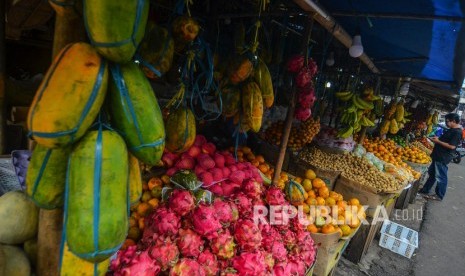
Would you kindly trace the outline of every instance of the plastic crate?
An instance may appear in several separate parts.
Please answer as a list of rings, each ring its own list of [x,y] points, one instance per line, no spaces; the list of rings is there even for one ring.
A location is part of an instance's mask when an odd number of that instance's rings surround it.
[[[388,220],[385,220],[381,229],[381,236],[379,242],[379,246],[383,247],[408,258],[411,258],[416,248],[418,248],[418,232],[401,225]]]

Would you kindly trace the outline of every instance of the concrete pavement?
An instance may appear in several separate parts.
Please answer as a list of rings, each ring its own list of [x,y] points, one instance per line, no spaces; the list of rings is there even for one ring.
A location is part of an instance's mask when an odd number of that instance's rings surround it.
[[[465,161],[461,164],[449,164],[449,175],[448,188],[445,198],[442,202],[434,201],[426,201],[418,196],[415,204],[411,204],[407,210],[394,210],[390,219],[419,232],[419,247],[415,252],[411,259],[404,257],[378,246],[378,237],[374,240],[367,253],[359,264],[354,264],[342,258],[334,275],[369,276],[403,275],[430,276],[442,275],[465,276]]]

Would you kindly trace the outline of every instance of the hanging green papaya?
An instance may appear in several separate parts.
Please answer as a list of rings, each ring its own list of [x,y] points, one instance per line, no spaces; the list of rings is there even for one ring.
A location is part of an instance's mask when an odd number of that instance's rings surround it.
[[[169,114],[168,118],[166,122],[166,148],[171,152],[177,152],[175,153],[183,152],[189,149],[193,144],[195,140],[196,134],[196,129],[195,118],[193,112],[189,108],[181,107]]]
[[[271,75],[265,63],[261,60],[259,60],[258,65],[255,69],[254,72],[254,78],[260,89],[263,101],[265,107],[269,108],[273,105],[274,99],[273,85],[272,82]]]
[[[95,263],[84,260],[76,256],[68,250],[69,248],[66,242],[62,246],[60,257],[60,276],[77,276],[75,275],[84,276],[105,276],[110,263],[110,259],[107,259],[99,263]]]
[[[92,45],[94,45],[99,53],[106,58],[114,62],[121,63],[125,63],[131,60],[144,36],[149,10],[149,0],[84,0],[84,21],[88,36]]]
[[[53,209],[62,207],[64,202],[64,194],[68,159],[71,151],[71,147],[52,149],[46,148],[38,144],[34,149],[28,168],[26,179],[26,193],[31,200],[38,206],[45,209]]]
[[[129,63],[125,65],[115,65],[111,66],[112,80],[110,83],[109,95],[110,109],[112,124],[122,135],[128,145],[130,152],[143,162],[150,165],[155,165],[160,161],[164,148],[165,131],[163,121],[162,114],[155,95],[149,82],[140,68],[134,63]]]
[[[257,132],[260,130],[262,124],[263,108],[263,102],[261,92],[259,86],[254,81],[250,81],[242,87],[242,103],[243,117],[246,123],[252,131]]]
[[[101,262],[116,253],[126,239],[128,227],[129,208],[128,187],[128,153],[124,141],[116,132],[108,130],[95,130],[87,133],[74,148],[70,156],[67,184],[67,190],[65,196],[65,214],[64,229],[69,249],[74,255],[90,262]]]

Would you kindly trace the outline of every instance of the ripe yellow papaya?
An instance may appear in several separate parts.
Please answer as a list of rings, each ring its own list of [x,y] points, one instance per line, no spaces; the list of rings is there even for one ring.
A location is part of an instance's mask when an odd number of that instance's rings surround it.
[[[129,158],[128,162],[129,166],[129,180],[128,178],[129,184],[129,201],[131,205],[134,204],[138,203],[140,198],[142,194],[142,181],[139,161],[136,157],[131,154],[129,154]]]
[[[243,117],[245,121],[252,131],[257,132],[260,130],[262,124],[263,108],[263,101],[260,89],[258,85],[254,81],[250,81],[242,87],[242,97]]]
[[[273,85],[272,82],[271,75],[265,63],[261,60],[259,60],[257,67],[254,72],[254,78],[260,89],[262,97],[265,107],[269,108],[273,105],[274,99]]]
[[[194,114],[189,108],[181,107],[169,114],[168,118],[165,125],[166,129],[166,147],[169,151],[178,153],[179,152],[183,152],[189,149],[193,144],[195,140],[196,134],[196,124]]]

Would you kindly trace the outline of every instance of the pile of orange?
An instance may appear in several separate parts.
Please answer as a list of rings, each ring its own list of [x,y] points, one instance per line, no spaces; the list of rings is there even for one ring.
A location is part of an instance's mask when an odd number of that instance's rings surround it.
[[[307,213],[309,221],[314,223],[308,225],[307,229],[309,232],[316,233],[330,234],[336,232],[340,232],[342,236],[347,236],[351,234],[353,230],[357,228],[360,224],[360,220],[357,218],[352,216],[352,213],[348,211],[348,207],[352,207],[361,212],[364,217],[365,215],[363,209],[358,199],[354,198],[347,201],[343,199],[342,195],[329,189],[326,185],[325,181],[320,178],[318,178],[313,170],[306,170],[305,178],[301,179],[297,178],[296,182],[300,183],[304,189],[306,193],[304,196],[306,200],[302,205],[304,213]],[[313,206],[328,206],[330,209],[329,214],[324,214],[324,209],[322,209],[320,214],[316,213],[312,215],[311,210]],[[328,215],[331,217],[321,221],[320,215],[323,216]],[[342,221],[345,223],[340,225],[337,221]],[[330,218],[337,218],[336,222],[335,220]]]
[[[135,245],[140,239],[145,228],[144,219],[150,213],[157,208],[161,200],[161,191],[164,185],[169,184],[170,180],[169,176],[165,175],[161,177],[153,177],[148,181],[143,183],[142,195],[138,203],[132,205],[130,209],[129,228],[127,238],[123,245],[123,248],[126,248],[131,245]]]
[[[431,159],[425,152],[414,146],[410,146],[403,149],[400,154],[401,154],[402,158],[408,161],[415,163],[426,164],[431,163]]]

